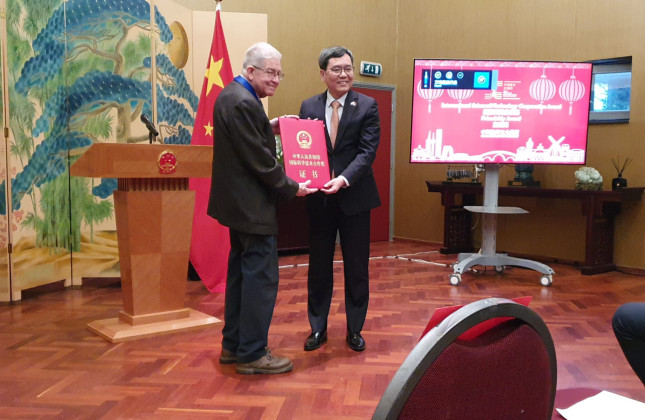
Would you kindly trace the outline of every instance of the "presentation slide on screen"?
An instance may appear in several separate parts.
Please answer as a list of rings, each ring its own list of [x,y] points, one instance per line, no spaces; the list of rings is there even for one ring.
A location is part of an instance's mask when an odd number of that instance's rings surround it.
[[[414,87],[411,141],[411,162],[428,163],[537,163],[585,164],[586,150],[592,65],[588,63],[495,61],[445,60],[415,59],[414,68]]]

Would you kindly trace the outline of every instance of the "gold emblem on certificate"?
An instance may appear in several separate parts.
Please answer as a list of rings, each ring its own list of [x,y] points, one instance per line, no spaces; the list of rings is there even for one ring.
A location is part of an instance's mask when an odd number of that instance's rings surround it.
[[[310,149],[312,145],[313,139],[311,135],[306,131],[303,130],[298,132],[296,137],[299,145],[301,149]]]
[[[319,120],[308,120],[284,117],[280,117],[279,121],[283,154],[283,159],[286,175],[298,182],[311,181],[310,188],[322,188],[330,179],[330,172],[328,160],[326,139],[323,122]]]

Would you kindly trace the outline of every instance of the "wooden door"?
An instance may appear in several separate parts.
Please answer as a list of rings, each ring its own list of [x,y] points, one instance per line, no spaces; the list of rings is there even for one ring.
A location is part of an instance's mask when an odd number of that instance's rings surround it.
[[[391,179],[392,175],[391,155],[393,100],[393,88],[383,86],[365,85],[355,84],[353,89],[376,99],[379,107],[379,114],[381,125],[381,138],[375,161],[373,165],[373,169],[382,205],[371,212],[371,242],[386,241],[391,240]]]

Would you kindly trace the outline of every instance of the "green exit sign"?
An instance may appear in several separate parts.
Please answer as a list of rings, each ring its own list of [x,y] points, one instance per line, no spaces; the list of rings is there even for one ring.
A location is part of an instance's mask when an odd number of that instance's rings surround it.
[[[382,73],[382,65],[379,63],[369,62],[365,61],[361,61],[360,68],[360,75],[379,77]]]

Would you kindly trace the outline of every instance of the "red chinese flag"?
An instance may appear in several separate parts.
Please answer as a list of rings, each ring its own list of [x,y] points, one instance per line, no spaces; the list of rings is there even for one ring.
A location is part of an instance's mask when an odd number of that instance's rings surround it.
[[[230,248],[228,229],[222,226],[214,219],[207,215],[207,209],[211,182],[210,178],[190,178],[190,189],[195,191],[196,195],[190,255],[190,260],[205,286],[212,292],[223,292],[225,288],[228,256]],[[213,123],[213,111],[216,98],[225,86],[233,80],[233,75],[220,19],[220,7],[218,3],[216,11],[216,17],[214,33],[211,48],[192,135],[191,144],[196,145],[212,145],[214,140]]]

